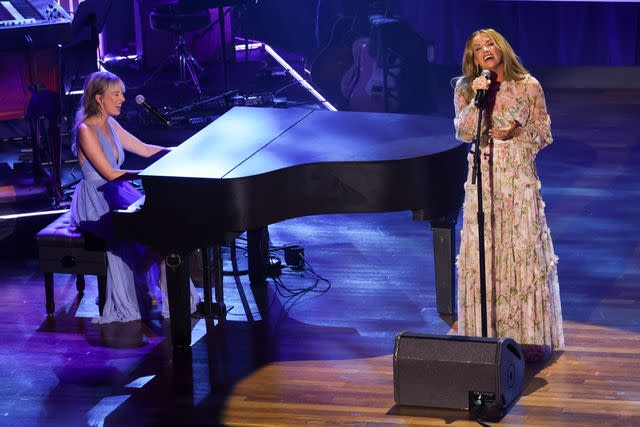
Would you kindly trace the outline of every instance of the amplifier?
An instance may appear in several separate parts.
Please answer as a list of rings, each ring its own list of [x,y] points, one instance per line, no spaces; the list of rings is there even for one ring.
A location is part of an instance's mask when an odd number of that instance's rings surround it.
[[[514,340],[507,338],[490,338],[438,335],[404,332],[396,335],[394,351],[394,395],[396,404],[466,410],[479,417],[488,418],[501,418],[521,394],[524,372],[524,360],[520,347]]]

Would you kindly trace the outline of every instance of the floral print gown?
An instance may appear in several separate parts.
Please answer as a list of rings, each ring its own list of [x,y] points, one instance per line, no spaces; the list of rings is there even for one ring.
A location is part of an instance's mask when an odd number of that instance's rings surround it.
[[[534,77],[527,75],[524,79],[492,85],[486,95],[487,106],[483,120],[481,158],[483,194],[488,337],[510,337],[521,344],[546,345],[558,350],[564,347],[561,307],[555,254],[540,192],[541,185],[536,172],[535,158],[538,151],[552,142],[549,118],[541,85]],[[468,154],[469,170],[465,188],[460,252],[457,259],[458,279],[458,331],[459,335],[482,336],[479,275],[477,210],[478,206],[476,186],[471,183],[473,155]],[[454,98],[456,116],[454,122],[457,140],[472,142],[476,136],[478,108],[464,98],[460,80],[456,86]],[[521,125],[521,134],[507,141],[492,140],[487,132],[490,127],[499,128],[509,127],[515,120]]]

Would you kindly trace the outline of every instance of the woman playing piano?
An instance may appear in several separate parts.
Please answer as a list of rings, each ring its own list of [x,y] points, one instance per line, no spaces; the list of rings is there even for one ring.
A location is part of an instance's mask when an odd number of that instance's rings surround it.
[[[528,361],[538,360],[553,350],[564,348],[560,299],[556,264],[557,260],[545,216],[535,164],[535,158],[538,151],[552,142],[549,117],[540,83],[526,71],[504,37],[491,28],[473,32],[467,40],[463,56],[463,75],[457,78],[454,97],[456,138],[467,143],[475,140],[479,110],[474,101],[477,91],[484,90],[485,103],[480,144],[485,223],[484,228],[487,295],[487,327],[489,336],[513,338],[521,344]],[[481,311],[479,277],[477,202],[476,186],[471,183],[473,155],[469,155],[469,174],[466,184],[460,252],[457,259],[458,277],[458,335],[481,336]],[[491,72],[490,80],[480,75],[483,69]]]
[[[124,85],[120,78],[110,72],[96,72],[91,75],[85,85],[80,107],[77,112],[72,149],[77,156],[83,177],[78,184],[74,193],[71,206],[72,220],[77,227],[93,234],[104,240],[108,263],[106,299],[102,315],[93,320],[98,323],[133,321],[147,316],[151,307],[152,295],[156,292],[159,279],[163,297],[163,314],[168,315],[168,308],[163,263],[159,263],[160,257],[144,246],[131,242],[125,242],[114,239],[110,216],[111,211],[128,207],[143,195],[127,180],[135,177],[139,171],[121,169],[125,155],[124,150],[148,157],[169,149],[144,143],[124,129],[115,119],[120,113],[124,100]],[[192,284],[192,312],[199,297]]]

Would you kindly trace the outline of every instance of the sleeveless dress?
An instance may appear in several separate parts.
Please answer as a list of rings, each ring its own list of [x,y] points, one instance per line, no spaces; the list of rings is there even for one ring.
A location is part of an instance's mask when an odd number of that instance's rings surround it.
[[[484,226],[488,333],[489,337],[511,337],[521,344],[540,345],[556,349],[564,348],[564,341],[557,269],[557,260],[545,215],[535,163],[537,152],[552,142],[550,123],[541,86],[533,76],[527,75],[523,80],[503,82],[486,93],[488,104],[483,121],[481,160],[485,222]],[[457,259],[458,277],[458,334],[481,336],[481,322],[478,256],[477,187],[471,183],[473,155],[469,154],[469,170],[465,190],[460,252]],[[470,143],[475,138],[478,110],[463,97],[462,84],[459,80],[454,95],[456,139]],[[508,141],[490,140],[487,123],[496,128],[509,127],[515,120],[522,126],[522,134]]]
[[[151,308],[151,294],[156,296],[160,284],[163,304],[163,315],[168,316],[168,299],[166,295],[166,280],[163,272],[159,269],[160,256],[149,248],[141,244],[130,241],[119,241],[114,238],[111,211],[127,207],[143,196],[129,181],[109,181],[103,178],[88,159],[81,163],[83,178],[77,185],[73,197],[70,210],[73,224],[80,229],[88,231],[104,241],[108,264],[105,306],[102,315],[94,318],[93,323],[125,322],[148,317]],[[101,147],[111,166],[116,169],[122,166],[125,156],[123,148],[109,118],[108,125],[112,143],[99,128],[95,126]],[[197,292],[191,282],[191,304],[193,312],[199,299]]]

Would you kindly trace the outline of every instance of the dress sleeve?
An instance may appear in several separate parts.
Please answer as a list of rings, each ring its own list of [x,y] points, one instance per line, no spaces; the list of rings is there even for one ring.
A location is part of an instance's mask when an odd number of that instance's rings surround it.
[[[524,143],[530,144],[534,154],[552,142],[550,122],[550,118],[547,111],[543,90],[538,80],[530,76],[525,86],[526,96],[529,112],[529,116],[525,123],[520,122],[523,127],[523,132],[521,138]]]
[[[475,134],[477,130],[478,112],[477,108],[472,101],[470,104],[465,98],[463,94],[463,84],[461,78],[456,85],[454,93],[454,99],[455,115],[454,124],[456,132],[456,139],[465,142],[473,142],[475,138]]]

